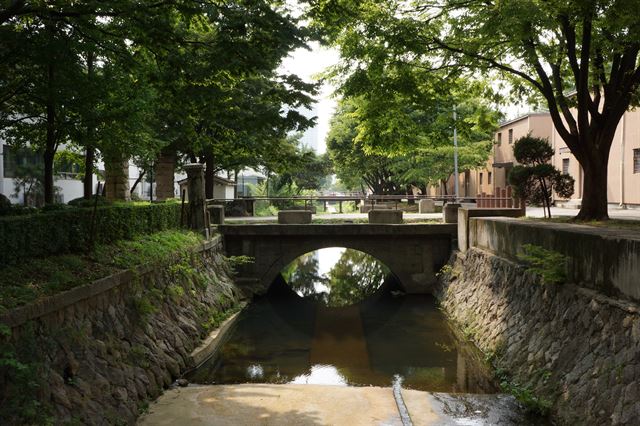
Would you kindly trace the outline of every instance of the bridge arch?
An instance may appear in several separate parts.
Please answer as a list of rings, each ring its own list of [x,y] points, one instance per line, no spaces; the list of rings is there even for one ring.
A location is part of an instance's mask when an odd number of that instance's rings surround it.
[[[343,247],[358,250],[368,254],[383,262],[401,282],[407,293],[430,293],[436,281],[435,275],[448,260],[457,229],[456,225],[436,224],[377,225],[369,224],[331,224],[289,225],[253,224],[251,225],[222,225],[218,227],[223,236],[226,253],[230,256],[249,256],[255,259],[253,263],[240,268],[236,281],[247,297],[257,294],[264,294],[282,269],[299,256],[315,250],[331,247]]]

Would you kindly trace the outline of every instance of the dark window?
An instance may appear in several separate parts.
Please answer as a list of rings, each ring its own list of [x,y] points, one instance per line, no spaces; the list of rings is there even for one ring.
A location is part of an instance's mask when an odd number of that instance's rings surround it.
[[[480,173],[479,176],[479,182],[481,186],[483,183],[483,173]]]
[[[512,144],[513,142],[513,129],[509,129],[508,134],[508,140],[509,144]]]
[[[6,145],[3,146],[3,157],[4,177],[9,178],[15,178],[18,167],[35,166],[41,165],[43,161],[42,156],[38,153],[26,148],[18,148]]]
[[[492,184],[492,172],[488,172],[488,182],[486,183],[491,184]]]
[[[498,133],[497,134],[497,144],[500,145],[501,145],[502,141],[502,133],[500,132]]]
[[[633,152],[633,173],[640,173],[640,149],[634,149]]]
[[[563,174],[569,174],[569,171],[570,159],[566,158],[562,160],[562,170]]]

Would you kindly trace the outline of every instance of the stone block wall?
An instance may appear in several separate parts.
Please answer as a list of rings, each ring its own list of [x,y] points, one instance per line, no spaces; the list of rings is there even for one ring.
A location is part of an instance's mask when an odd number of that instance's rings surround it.
[[[437,296],[446,312],[486,355],[492,358],[495,366],[507,372],[513,382],[544,402],[548,402],[554,418],[562,424],[605,424],[628,425],[636,424],[640,415],[640,307],[635,303],[605,296],[593,290],[568,284],[554,285],[543,285],[535,275],[526,271],[523,266],[477,248],[471,248],[467,253],[455,255],[451,271],[445,274],[437,290]]]
[[[44,417],[54,424],[72,423],[97,425],[133,424],[146,402],[155,398],[189,367],[190,354],[208,332],[207,322],[217,313],[231,308],[237,303],[237,294],[218,238],[199,250],[167,264],[146,266],[135,273],[119,274],[80,289],[55,296],[53,301],[4,316],[1,321],[11,327],[10,342],[4,342],[4,348],[13,345],[17,350],[20,361],[37,370],[38,385],[36,398],[42,412],[39,420],[29,423],[40,423]],[[7,381],[7,375],[0,375],[0,401],[7,404],[20,392],[30,392],[19,383]],[[3,410],[2,424],[23,424],[26,413],[7,413]]]

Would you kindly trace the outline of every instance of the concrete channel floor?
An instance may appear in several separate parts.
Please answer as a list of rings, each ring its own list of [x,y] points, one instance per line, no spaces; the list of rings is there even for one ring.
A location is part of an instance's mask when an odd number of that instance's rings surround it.
[[[374,425],[403,426],[392,388],[370,387],[350,387],[319,385],[294,385],[242,384],[234,385],[192,386],[169,390],[150,406],[148,412],[140,418],[138,424],[142,426],[182,425],[189,426],[214,425],[220,426],[333,425],[364,426]],[[526,423],[514,399],[505,395],[459,395],[431,393],[402,389],[402,398],[408,410],[413,425],[518,425]]]

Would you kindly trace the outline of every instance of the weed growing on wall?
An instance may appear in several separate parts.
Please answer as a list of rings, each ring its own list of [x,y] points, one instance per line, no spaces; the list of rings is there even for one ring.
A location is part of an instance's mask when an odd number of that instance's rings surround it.
[[[527,270],[532,272],[540,276],[544,284],[560,284],[567,281],[567,272],[568,258],[560,253],[539,246],[528,244],[522,246],[524,253],[517,255],[519,259],[527,264]]]
[[[49,407],[43,405],[38,398],[41,386],[42,366],[36,360],[40,352],[36,346],[33,330],[26,328],[20,336],[20,345],[16,345],[12,340],[12,330],[4,324],[0,324],[0,385],[0,424],[52,424]]]
[[[255,258],[248,256],[235,256],[225,257],[226,262],[231,268],[233,273],[237,273],[237,269],[245,265],[251,264],[255,262]]]

